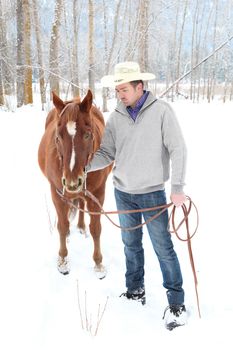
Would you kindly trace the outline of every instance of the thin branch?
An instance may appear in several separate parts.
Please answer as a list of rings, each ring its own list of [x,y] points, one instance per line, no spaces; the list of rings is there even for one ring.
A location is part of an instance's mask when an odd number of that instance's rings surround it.
[[[77,290],[78,300],[78,304],[80,316],[81,324],[83,330],[84,328],[84,326],[82,313],[80,299],[79,286],[78,279],[77,282]]]
[[[106,310],[107,305],[109,297],[107,297],[106,302],[103,309],[102,313],[99,318],[100,306],[99,304],[99,307],[98,316],[96,330],[95,329],[95,334],[94,334],[96,337],[99,327],[100,324],[104,314]]]
[[[85,92],[88,90],[83,88],[82,88],[78,85],[74,83],[69,80],[65,79],[65,78],[50,70],[39,66],[31,65],[17,65],[16,68],[31,68],[35,69],[42,70],[50,74],[51,75],[55,76],[69,84],[70,84],[76,87]]]
[[[187,76],[194,70],[199,67],[199,66],[205,62],[210,58],[218,51],[223,47],[230,41],[233,39],[233,35],[230,37],[213,51],[212,53],[207,56],[201,61],[196,65],[189,70],[189,71],[184,74],[174,82],[173,81],[172,85],[159,95],[160,98],[167,94],[175,85]]]
[[[46,194],[45,195],[45,201],[46,209],[48,217],[49,227],[50,233],[53,234],[54,229],[56,222],[56,218],[54,224],[55,225],[52,225],[50,213],[48,206]]]
[[[86,327],[87,332],[89,329],[89,325],[87,313],[87,293],[85,290],[85,313]]]

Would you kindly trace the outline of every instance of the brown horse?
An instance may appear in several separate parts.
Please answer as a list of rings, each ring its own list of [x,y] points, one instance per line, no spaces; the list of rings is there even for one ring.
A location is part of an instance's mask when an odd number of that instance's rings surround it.
[[[53,101],[55,108],[50,111],[46,119],[45,132],[40,143],[38,154],[38,160],[40,168],[50,183],[52,199],[55,206],[58,218],[57,226],[60,237],[60,246],[58,260],[58,269],[63,274],[69,274],[68,252],[66,242],[67,237],[69,234],[70,215],[72,210],[71,202],[82,210],[86,203],[88,211],[99,211],[98,206],[82,193],[85,182],[85,167],[88,163],[96,150],[99,148],[105,125],[103,117],[99,110],[92,103],[92,94],[90,89],[83,100],[77,99],[64,102],[53,92]],[[95,264],[95,270],[102,279],[105,275],[105,269],[102,263],[102,257],[100,245],[100,238],[101,230],[100,215],[90,215],[90,223],[89,227],[94,243],[94,250],[93,257]],[[96,196],[101,204],[103,204],[105,195],[105,185],[108,175],[111,170],[111,166],[104,169],[88,173],[86,180],[87,189]],[[83,234],[86,230],[83,212],[79,211],[78,227]],[[68,202],[61,198],[59,191],[63,193]]]

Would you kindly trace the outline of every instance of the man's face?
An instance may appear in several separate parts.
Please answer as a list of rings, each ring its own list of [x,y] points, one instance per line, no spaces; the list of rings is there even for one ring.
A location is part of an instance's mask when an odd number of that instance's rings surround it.
[[[129,106],[133,107],[137,104],[136,103],[143,94],[143,88],[141,83],[139,83],[136,87],[132,85],[129,83],[125,83],[123,84],[117,85],[115,89],[118,97],[122,102],[125,106]]]

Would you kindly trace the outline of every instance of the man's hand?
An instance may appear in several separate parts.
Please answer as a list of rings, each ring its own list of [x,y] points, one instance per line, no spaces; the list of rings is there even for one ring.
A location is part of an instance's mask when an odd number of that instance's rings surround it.
[[[175,194],[171,194],[170,198],[173,204],[177,207],[182,206],[186,200],[186,195],[182,193],[173,193]]]

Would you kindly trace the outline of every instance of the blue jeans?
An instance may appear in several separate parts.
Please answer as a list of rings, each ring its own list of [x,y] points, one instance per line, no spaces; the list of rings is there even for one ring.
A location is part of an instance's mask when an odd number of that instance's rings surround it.
[[[183,281],[179,262],[171,239],[171,235],[168,231],[168,212],[166,211],[156,219],[148,223],[147,227],[154,250],[158,258],[163,278],[163,285],[167,290],[167,297],[169,305],[175,304],[180,305],[184,303],[184,291],[182,287]],[[124,244],[124,249],[126,260],[126,286],[128,291],[132,292],[137,289],[144,286],[144,251],[142,243],[143,232],[142,227],[131,231],[122,230],[122,240]],[[141,209],[166,204],[166,196],[164,190],[143,194],[129,194],[115,189],[115,196],[117,208],[119,210]],[[143,216],[145,221],[152,216],[158,211],[150,211],[150,212],[126,214],[119,214],[120,225],[126,228],[135,226],[141,224]]]

